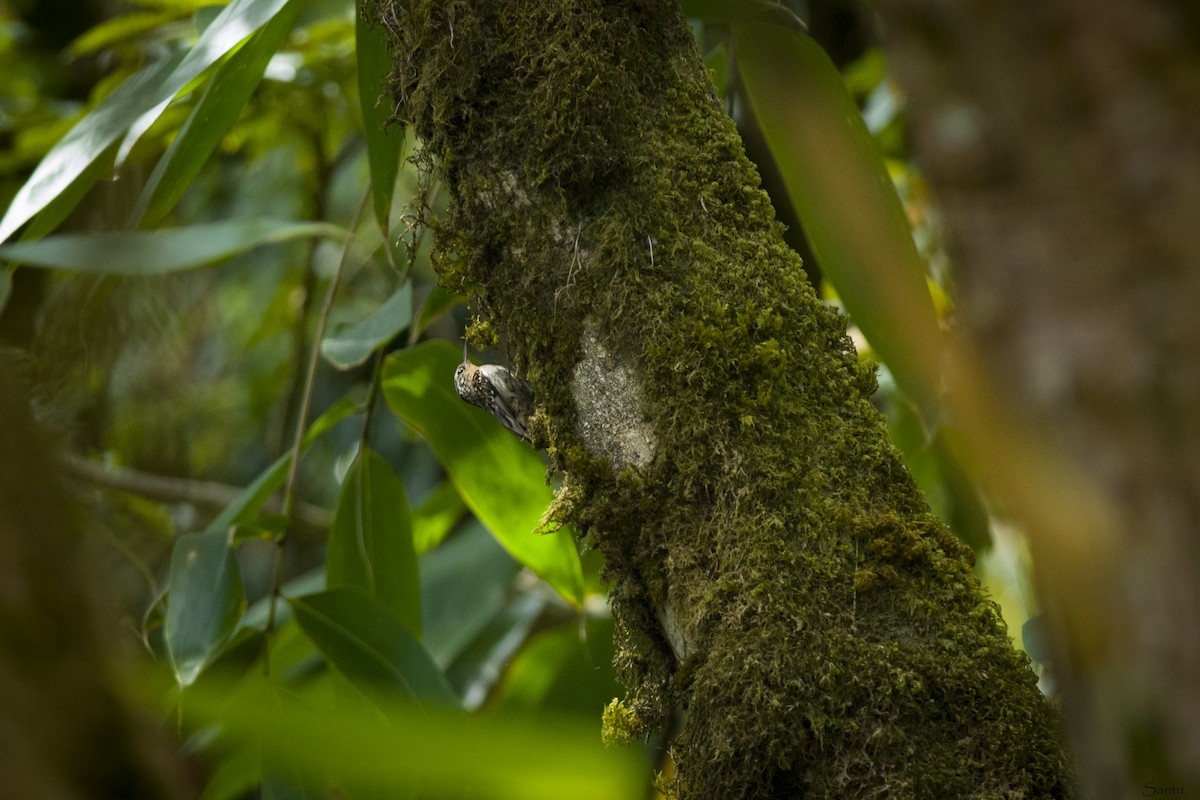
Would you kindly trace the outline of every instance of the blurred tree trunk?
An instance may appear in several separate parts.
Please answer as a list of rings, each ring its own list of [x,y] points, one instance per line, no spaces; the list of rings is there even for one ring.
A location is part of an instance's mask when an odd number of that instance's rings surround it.
[[[1101,3],[1072,1],[964,5],[956,0],[899,0],[881,4],[892,67],[907,97],[915,155],[928,175],[945,216],[961,295],[960,314],[989,370],[1027,426],[1067,455],[1097,502],[1071,509],[1066,474],[1013,506],[1029,529],[1044,608],[1054,634],[1056,669],[1079,764],[1095,797],[1131,797],[1155,788],[1200,790],[1200,203],[1200,10],[1193,4],[1150,0]]]
[[[548,522],[568,521],[605,555],[618,631],[618,656],[631,696],[606,714],[607,734],[635,738],[683,708],[674,791],[685,798],[1066,796],[1071,790],[1054,713],[970,571],[971,556],[931,514],[887,438],[882,419],[868,401],[875,387],[873,369],[858,364],[841,316],[818,301],[782,235],[730,119],[722,112],[679,8],[666,0],[377,0],[369,9],[393,36],[393,85],[399,116],[412,122],[423,142],[425,164],[446,182],[452,206],[435,224],[438,269],[449,287],[470,292],[483,320],[470,333],[477,346],[500,334],[513,367],[531,382],[538,402],[531,435],[567,477]]]
[[[56,800],[173,800],[198,794],[171,739],[145,711],[133,708],[119,688],[120,663],[112,645],[117,623],[76,526],[60,477],[52,444],[32,420],[27,401],[10,371],[0,382],[0,419],[5,427],[0,437],[0,773],[5,797]]]

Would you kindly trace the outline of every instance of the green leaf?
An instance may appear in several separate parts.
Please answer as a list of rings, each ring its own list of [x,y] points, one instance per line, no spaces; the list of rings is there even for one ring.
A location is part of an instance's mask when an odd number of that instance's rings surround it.
[[[756,24],[735,26],[736,55],[747,94],[820,265],[875,352],[886,362],[900,387],[918,404],[928,425],[936,420],[939,382],[937,372],[941,359],[941,337],[937,317],[907,218],[881,156],[836,68],[817,44],[806,36],[775,26]]]
[[[441,481],[426,497],[417,508],[413,510],[412,519],[414,548],[418,555],[437,547],[463,517],[467,510],[453,483],[449,481]]]
[[[207,266],[260,246],[298,238],[319,237],[344,238],[345,230],[331,224],[264,219],[237,220],[142,232],[125,231],[89,234],[65,234],[34,241],[0,245],[0,258],[31,266],[76,270],[84,272],[126,275],[164,274]]]
[[[453,376],[462,354],[446,341],[428,342],[390,356],[384,365],[383,392],[392,410],[426,437],[467,506],[516,559],[530,568],[576,606],[582,603],[583,590],[582,571],[572,536],[568,530],[543,536],[534,533],[554,494],[545,483],[543,462],[527,444],[511,434],[485,412],[460,400],[453,389]]]
[[[232,526],[248,522],[256,515],[272,494],[281,487],[288,473],[292,455],[290,450],[273,463],[206,527],[205,533],[223,534]],[[302,444],[302,454],[315,439],[331,427],[357,411],[357,406],[347,398],[342,398],[328,409],[310,425]]]
[[[295,697],[258,681],[246,681],[243,686],[196,686],[189,690],[186,721],[192,728],[203,724],[219,728],[221,751],[248,750],[260,756],[267,768],[296,765],[311,780],[349,797],[469,797],[490,800],[620,800],[646,795],[650,775],[642,755],[634,748],[604,748],[593,724],[570,724],[554,718],[524,719],[496,716],[471,717],[458,712],[431,708],[418,715],[402,703],[386,706],[383,715],[364,714],[360,707],[345,703],[329,711],[316,710]]]
[[[458,707],[458,699],[429,654],[403,623],[377,598],[359,589],[343,586],[288,601],[300,626],[326,658],[356,686],[374,700],[378,697],[379,690],[392,690],[422,703]]]
[[[326,564],[327,587],[349,586],[360,588],[377,598],[416,636],[421,635],[420,584],[411,528],[410,514],[403,484],[387,463],[374,451],[367,449],[364,458],[360,453],[345,478],[329,540]]]
[[[364,319],[354,323],[336,325],[321,343],[321,351],[326,360],[339,369],[345,370],[365,362],[377,348],[389,342],[409,325],[412,319],[412,282],[406,282],[374,312]]]
[[[172,98],[205,69],[274,16],[286,0],[233,0],[205,30],[196,43],[187,53],[147,66],[129,78],[87,114],[51,149],[16,195],[0,221],[0,242],[7,240],[16,230],[66,190],[133,125],[148,127],[146,117],[155,118]]]
[[[732,23],[757,23],[770,24],[801,31],[806,30],[807,26],[791,9],[776,0],[681,0],[681,7],[686,17],[693,19],[702,19],[709,22]]]
[[[200,37],[170,79],[181,88],[234,47],[267,23],[283,8],[287,0],[232,0],[203,31]]]
[[[391,95],[386,91],[387,81],[392,65],[383,29],[377,25],[371,26],[362,14],[362,6],[358,4],[356,12],[356,42],[358,86],[362,112],[376,219],[386,242],[390,228],[389,218],[395,184],[400,164],[400,155],[404,140],[404,131],[397,125],[387,125],[392,116]]]
[[[458,534],[422,559],[422,601],[425,624],[424,644],[437,664],[448,667],[463,650],[505,606],[514,579],[520,571],[520,566],[512,558],[478,522],[472,521]]]
[[[169,595],[164,633],[168,654],[178,683],[183,687],[192,684],[204,668],[217,656],[236,625],[244,602],[244,591],[236,559],[223,534],[189,534],[179,537],[172,553],[169,578]]]
[[[132,227],[149,228],[163,218],[175,205],[235,121],[260,82],[269,61],[279,48],[294,24],[303,0],[289,0],[282,10],[243,47],[217,69],[196,106],[151,175],[139,198],[133,214]]]

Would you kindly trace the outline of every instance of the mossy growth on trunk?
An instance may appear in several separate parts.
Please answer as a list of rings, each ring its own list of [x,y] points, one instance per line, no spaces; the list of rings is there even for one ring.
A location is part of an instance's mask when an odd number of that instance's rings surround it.
[[[972,575],[972,555],[932,516],[870,403],[875,371],[856,358],[843,315],[819,302],[782,233],[732,122],[722,110],[678,6],[664,0],[375,0],[368,10],[392,35],[397,116],[415,126],[427,163],[450,189],[451,208],[435,222],[437,268],[447,287],[469,293],[487,327],[503,334],[511,365],[532,384],[538,404],[533,436],[567,480],[552,513],[604,553],[618,632],[618,661],[630,693],[606,715],[609,735],[638,735],[682,709],[673,795],[720,800],[806,796],[1057,797],[1069,794],[1068,772],[1054,711],[1039,692],[1025,656],[1013,650],[1001,618]]]

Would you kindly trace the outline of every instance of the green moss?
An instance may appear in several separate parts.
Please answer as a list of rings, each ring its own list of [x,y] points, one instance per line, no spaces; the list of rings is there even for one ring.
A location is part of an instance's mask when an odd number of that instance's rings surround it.
[[[636,714],[615,698],[603,711],[602,737],[606,745],[623,745],[635,742],[644,735],[645,731]]]
[[[631,693],[605,713],[606,737],[625,739],[662,724],[677,707],[687,708],[672,791],[682,798],[896,795],[946,797],[1067,795],[1066,768],[1054,714],[971,573],[971,556],[929,512],[868,398],[875,388],[874,368],[860,364],[846,335],[844,317],[819,302],[782,234],[734,127],[717,102],[684,23],[672,3],[544,0],[379,0],[379,10],[395,37],[394,91],[402,117],[412,120],[452,194],[451,208],[435,225],[438,270],[448,287],[472,290],[481,316],[503,334],[512,361],[539,398],[539,435],[570,485],[546,522],[568,521],[606,555],[618,641],[617,665]],[[656,458],[643,469],[618,472],[579,440],[571,384],[585,323],[595,328],[609,353],[638,369],[657,443]],[[676,653],[662,622],[668,609],[690,652]],[[489,338],[477,323],[471,339]]]

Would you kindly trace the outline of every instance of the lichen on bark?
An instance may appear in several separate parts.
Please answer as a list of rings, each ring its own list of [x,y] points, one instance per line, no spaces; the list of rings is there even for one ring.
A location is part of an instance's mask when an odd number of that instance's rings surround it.
[[[929,511],[868,399],[875,389],[874,368],[857,361],[842,315],[819,302],[789,248],[731,121],[722,110],[677,5],[665,0],[375,0],[370,9],[391,33],[395,57],[392,87],[399,117],[411,122],[451,196],[450,209],[434,222],[438,270],[447,286],[471,293],[482,316],[504,334],[513,364],[529,381],[539,401],[537,438],[571,487],[554,512],[604,553],[618,632],[618,662],[630,695],[606,713],[610,734],[635,735],[684,710],[672,792],[683,798],[842,796],[1066,796],[1070,788],[1055,715],[971,571],[972,556]],[[623,461],[582,431],[575,381],[586,380],[584,337],[640,387],[640,399],[620,398],[654,447],[649,458]]]

